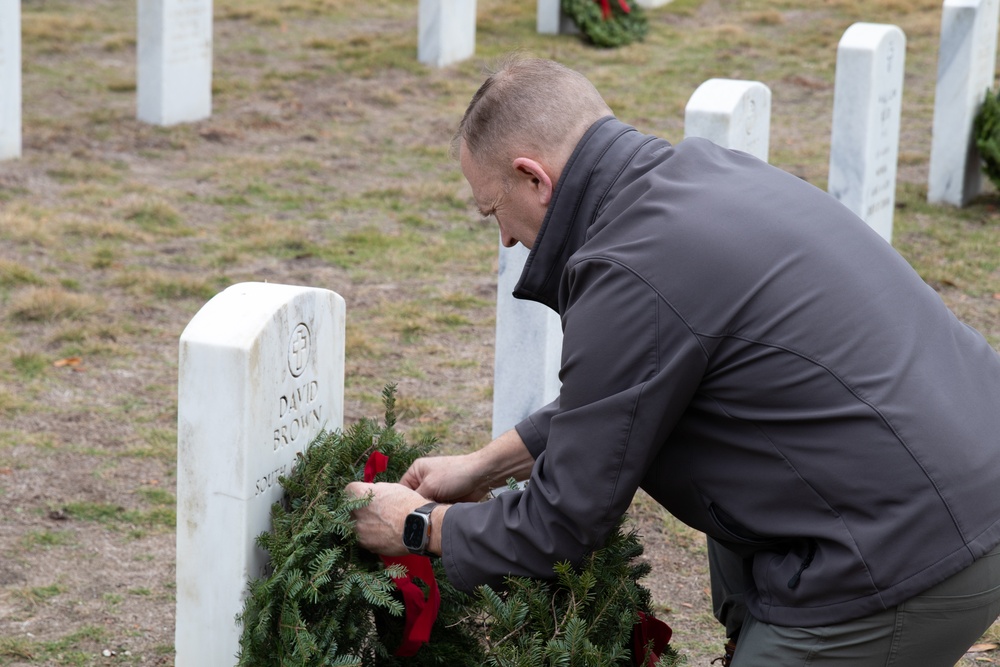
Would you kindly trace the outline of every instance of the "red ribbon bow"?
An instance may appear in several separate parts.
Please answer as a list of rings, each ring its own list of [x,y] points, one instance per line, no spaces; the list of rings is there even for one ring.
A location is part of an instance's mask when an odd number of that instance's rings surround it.
[[[380,556],[386,566],[397,564],[406,567],[406,576],[392,579],[403,596],[405,611],[405,621],[403,639],[394,655],[401,657],[412,657],[422,644],[429,641],[431,630],[438,614],[441,600],[430,557],[411,555],[396,557]],[[386,470],[388,465],[388,457],[376,450],[369,457],[364,468],[364,482],[369,483],[373,482],[376,475]],[[427,597],[413,579],[421,579],[426,585],[428,590]]]
[[[609,0],[595,0],[601,3],[602,14],[603,20],[608,20],[611,15],[611,9]],[[627,0],[618,0],[618,3],[624,13],[630,13],[630,8],[626,1]]]
[[[642,667],[650,667],[658,664],[660,656],[667,648],[672,635],[672,630],[667,624],[650,615],[639,611],[639,620],[633,627],[632,634],[633,654],[633,664]]]

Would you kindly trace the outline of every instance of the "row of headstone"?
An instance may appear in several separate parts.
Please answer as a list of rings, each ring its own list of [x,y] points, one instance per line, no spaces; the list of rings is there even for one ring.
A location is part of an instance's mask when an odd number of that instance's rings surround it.
[[[846,31],[838,47],[830,165],[829,191],[891,243],[906,38],[897,26],[857,23]],[[493,434],[494,438],[558,395],[562,333],[557,314],[540,304],[513,299],[512,293],[529,252],[521,245],[505,249],[501,244],[499,252],[493,409]],[[691,96],[685,108],[685,137],[702,137],[728,148],[740,150],[767,161],[769,156],[771,103],[771,90],[761,82],[713,78],[702,83]]]
[[[999,0],[944,0],[928,192],[928,200],[962,206],[981,191],[979,160],[971,135],[973,118],[992,84],[995,70]],[[137,118],[151,124],[170,125],[204,119],[211,115],[212,47],[212,0],[138,0],[137,79]],[[429,65],[441,67],[470,58],[475,52],[476,0],[420,0],[418,10],[418,61]],[[20,0],[0,0],[0,159],[17,158],[21,152],[21,95]],[[562,11],[560,0],[537,0],[537,31],[548,35],[575,31],[575,27]],[[863,202],[859,207],[891,207],[892,202],[876,193],[874,202]],[[640,5],[653,8],[670,0],[639,0]],[[839,165],[830,171],[843,175]]]
[[[212,0],[137,0],[137,119],[160,127],[210,118],[212,110],[212,85],[213,27]],[[470,58],[475,52],[476,0],[420,0],[418,20],[418,61],[439,67]],[[20,157],[21,153],[21,37],[20,0],[0,0],[0,160]]]
[[[906,38],[897,26],[858,23],[846,30],[838,48],[830,164],[829,191],[891,243]],[[559,319],[553,311],[536,303],[516,300],[511,295],[529,252],[521,245],[505,249],[501,244],[499,258],[493,408],[493,434],[494,438],[558,395],[562,335]],[[704,137],[724,147],[740,150],[768,161],[772,91],[762,82],[714,78],[706,81],[695,90],[685,108],[685,137]]]
[[[233,664],[240,630],[235,621],[249,580],[263,572],[267,559],[252,540],[268,527],[270,506],[281,497],[278,476],[290,472],[296,456],[322,428],[340,428],[343,418],[344,302],[336,293],[318,289],[251,283],[232,286],[211,300],[188,325],[180,340],[178,415],[178,484],[176,665],[183,666]],[[838,47],[830,165],[830,192],[890,239],[906,39],[896,26],[859,23],[847,29]],[[494,386],[493,429],[494,438],[558,395],[562,334],[558,315],[542,305],[511,297],[529,251],[521,245],[499,249]],[[685,109],[685,136],[699,136],[768,160],[772,92],[761,82],[710,78],[693,93]]]

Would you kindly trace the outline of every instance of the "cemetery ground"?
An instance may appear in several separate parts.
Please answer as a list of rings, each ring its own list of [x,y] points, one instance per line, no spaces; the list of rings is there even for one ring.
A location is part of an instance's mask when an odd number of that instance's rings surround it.
[[[754,0],[679,0],[648,12],[651,32],[645,42],[610,51],[589,48],[575,37],[535,34],[535,4],[479,0],[477,54],[470,61],[437,71],[416,63],[416,3],[400,0],[361,4],[342,0],[215,0],[213,116],[205,121],[162,129],[135,121],[135,2],[112,0],[24,0],[23,7],[24,157],[0,165],[0,665],[168,665],[173,663],[177,343],[184,326],[207,300],[233,282],[263,281],[331,288],[347,300],[346,422],[379,415],[379,393],[386,382],[398,382],[402,430],[439,436],[442,452],[461,452],[489,440],[496,263],[496,224],[479,219],[449,145],[457,122],[483,76],[483,65],[512,50],[558,59],[590,76],[622,120],[675,142],[683,137],[684,103],[708,77],[760,80],[772,89],[771,162],[825,190],[837,41],[856,20],[897,24],[907,39],[894,245],[951,308],[1000,348],[1000,198],[991,186],[966,209],[928,206],[926,196],[940,13],[939,0],[837,0],[821,3]],[[640,496],[632,510],[655,570],[646,582],[690,665],[704,665],[719,653],[723,638],[710,616],[703,539]],[[963,658],[963,665],[999,663],[998,653],[987,650]],[[1000,640],[996,629],[983,638],[987,648]]]

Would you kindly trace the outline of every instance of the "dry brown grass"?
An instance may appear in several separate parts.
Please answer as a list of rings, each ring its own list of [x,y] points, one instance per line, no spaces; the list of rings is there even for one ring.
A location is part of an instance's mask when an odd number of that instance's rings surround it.
[[[14,293],[8,308],[8,316],[15,321],[27,323],[55,323],[63,320],[84,321],[102,312],[104,307],[98,298],[89,294],[80,294],[56,287],[29,287]]]

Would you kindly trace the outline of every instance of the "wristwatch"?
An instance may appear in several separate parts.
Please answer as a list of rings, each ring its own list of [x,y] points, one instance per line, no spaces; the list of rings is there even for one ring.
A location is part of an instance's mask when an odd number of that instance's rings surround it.
[[[431,555],[427,548],[430,542],[431,528],[431,513],[438,503],[430,502],[416,509],[407,515],[404,524],[402,540],[405,547],[413,554],[426,556]]]

